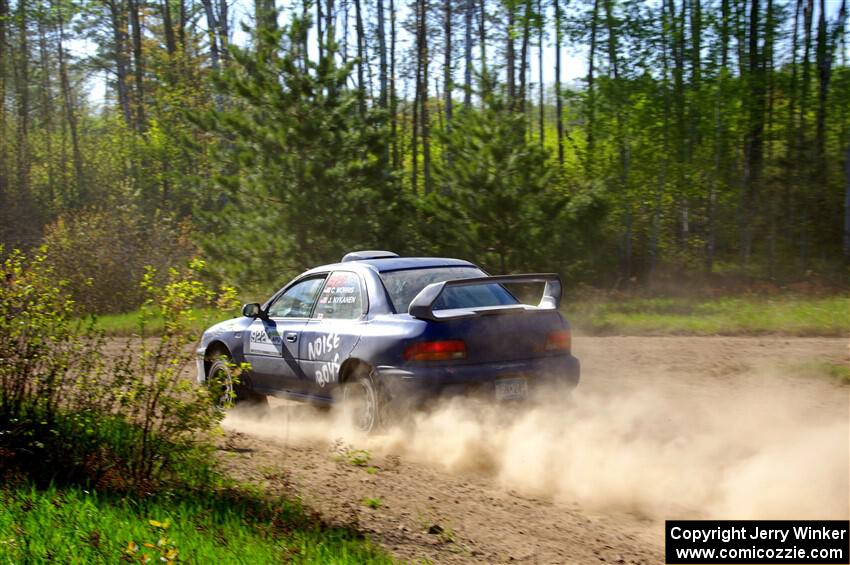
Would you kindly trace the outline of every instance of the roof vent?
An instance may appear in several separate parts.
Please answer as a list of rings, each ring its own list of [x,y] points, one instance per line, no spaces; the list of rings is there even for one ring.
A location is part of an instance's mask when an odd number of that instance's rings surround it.
[[[361,251],[355,251],[348,253],[342,258],[341,262],[345,262],[365,260],[391,258],[396,258],[400,255],[389,251],[373,250],[365,250]]]

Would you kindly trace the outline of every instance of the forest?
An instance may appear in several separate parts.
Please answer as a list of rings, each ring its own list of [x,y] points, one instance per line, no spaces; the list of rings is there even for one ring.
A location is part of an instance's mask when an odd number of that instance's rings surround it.
[[[816,278],[846,283],[850,258],[850,76],[846,0],[358,0],[253,0],[0,0],[0,243],[5,252],[47,244],[53,267],[88,311],[124,311],[140,304],[139,281],[147,264],[162,269],[203,255],[217,278],[247,290],[270,289],[302,270],[359,248],[465,257],[494,272],[557,271],[572,285],[622,289],[665,278],[728,277],[789,283]]]

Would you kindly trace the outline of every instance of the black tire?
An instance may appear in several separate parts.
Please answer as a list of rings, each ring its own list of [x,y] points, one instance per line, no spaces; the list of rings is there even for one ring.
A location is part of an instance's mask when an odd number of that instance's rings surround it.
[[[371,372],[360,371],[342,384],[342,406],[351,423],[357,430],[367,433],[373,433],[379,430],[384,424],[386,403],[380,388]]]
[[[268,400],[266,396],[255,392],[241,379],[234,378],[231,366],[232,362],[228,356],[221,355],[212,360],[207,375],[206,383],[214,397],[217,407],[222,410],[226,410],[235,406],[268,406]]]

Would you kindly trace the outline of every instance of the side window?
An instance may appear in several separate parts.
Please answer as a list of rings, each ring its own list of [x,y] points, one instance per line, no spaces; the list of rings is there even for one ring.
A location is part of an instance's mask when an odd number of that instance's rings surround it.
[[[301,281],[292,286],[276,299],[270,306],[268,312],[268,317],[289,318],[305,318],[309,317],[317,296],[324,282],[324,277],[317,277]]]
[[[314,314],[314,318],[357,319],[363,314],[363,301],[360,278],[356,273],[339,271],[333,273],[328,279],[320,295]]]

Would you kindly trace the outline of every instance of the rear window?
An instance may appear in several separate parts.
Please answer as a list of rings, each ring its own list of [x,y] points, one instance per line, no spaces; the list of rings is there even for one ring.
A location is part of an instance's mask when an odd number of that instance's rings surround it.
[[[448,280],[473,278],[487,276],[484,272],[474,267],[437,267],[384,272],[381,276],[396,311],[400,313],[407,312],[410,303],[427,285]],[[494,283],[463,287],[450,287],[443,292],[432,309],[438,310],[506,305],[519,303],[503,286]]]

